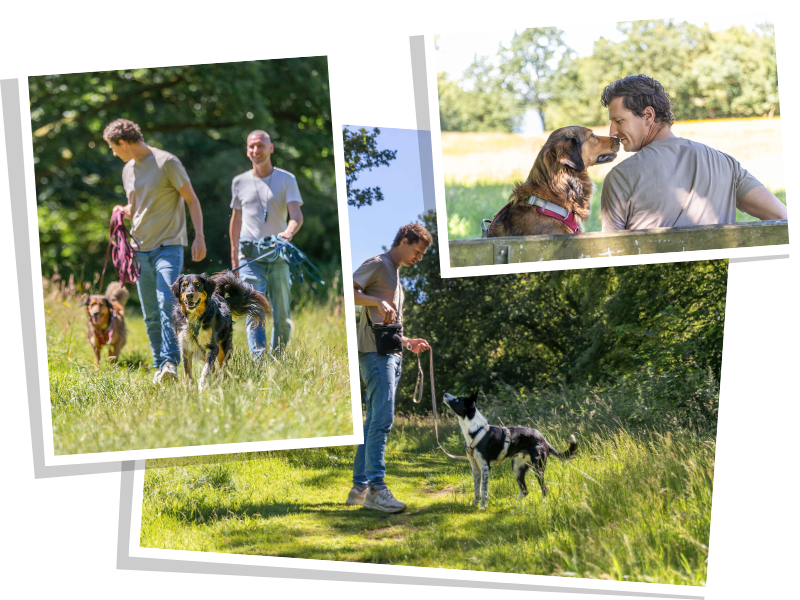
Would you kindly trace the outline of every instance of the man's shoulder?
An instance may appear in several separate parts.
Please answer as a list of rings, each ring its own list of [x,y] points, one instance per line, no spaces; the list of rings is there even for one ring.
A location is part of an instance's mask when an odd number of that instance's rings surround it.
[[[233,178],[233,183],[235,184],[252,175],[252,169],[248,169],[248,170],[237,175]]]
[[[179,165],[182,169],[183,165],[179,158],[175,155],[165,150],[153,147],[150,147],[152,155],[156,162],[158,168],[162,169],[171,163],[174,166]]]
[[[293,180],[297,178],[291,173],[283,169],[276,167],[275,166],[274,171],[276,177],[287,178],[289,178]]]

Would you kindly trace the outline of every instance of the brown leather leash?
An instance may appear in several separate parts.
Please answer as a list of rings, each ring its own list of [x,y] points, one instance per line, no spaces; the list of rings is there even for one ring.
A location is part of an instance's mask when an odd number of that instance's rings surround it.
[[[438,417],[435,390],[433,358],[433,349],[427,350],[430,354],[429,370],[431,385],[432,406],[434,419],[434,425],[437,445],[448,457],[460,460],[469,460],[468,456],[459,456],[449,453],[441,444],[439,440],[438,429]],[[412,399],[414,403],[420,403],[424,392],[424,375],[419,354],[416,354],[418,365],[418,375],[414,393]],[[419,399],[417,399],[417,393],[419,390]]]

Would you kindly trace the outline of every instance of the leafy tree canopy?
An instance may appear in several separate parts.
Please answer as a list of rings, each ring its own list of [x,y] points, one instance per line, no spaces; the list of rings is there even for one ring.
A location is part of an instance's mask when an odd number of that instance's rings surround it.
[[[348,199],[348,205],[358,208],[385,200],[383,194],[379,186],[356,189],[355,184],[360,173],[382,165],[387,167],[390,162],[396,158],[397,150],[377,150],[377,139],[380,134],[380,129],[376,127],[370,132],[363,128],[352,130],[345,127],[343,131],[344,141],[345,169]]]

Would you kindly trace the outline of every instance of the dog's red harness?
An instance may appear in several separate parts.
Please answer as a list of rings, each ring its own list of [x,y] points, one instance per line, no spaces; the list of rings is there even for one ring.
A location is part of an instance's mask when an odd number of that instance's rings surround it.
[[[571,233],[580,233],[580,227],[574,213],[568,211],[564,208],[558,205],[534,196],[532,196],[522,201],[533,206],[538,213],[559,220],[568,226]],[[498,215],[512,203],[509,202],[494,216],[487,230],[488,231],[496,220]]]
[[[112,309],[110,312],[110,319],[108,331],[105,337],[99,334],[98,328],[95,328],[95,333],[97,337],[101,343],[100,345],[106,345],[111,343],[111,339],[113,335],[113,328],[116,312]]]

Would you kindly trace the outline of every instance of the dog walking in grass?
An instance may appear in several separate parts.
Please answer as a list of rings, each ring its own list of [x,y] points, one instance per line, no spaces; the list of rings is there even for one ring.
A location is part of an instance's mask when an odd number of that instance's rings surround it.
[[[172,286],[172,292],[177,300],[173,313],[173,324],[178,340],[187,384],[192,381],[192,360],[195,355],[202,357],[204,363],[198,389],[204,390],[208,378],[215,370],[215,362],[222,370],[232,350],[234,317],[248,316],[255,321],[263,323],[266,315],[271,313],[268,301],[250,285],[238,279],[234,273],[227,271],[212,277],[202,274],[180,275]]]
[[[548,456],[552,454],[562,459],[569,459],[577,450],[577,441],[574,435],[569,436],[569,449],[562,453],[552,447],[538,430],[526,427],[492,427],[476,407],[477,391],[470,396],[456,397],[446,393],[443,401],[456,415],[466,443],[467,454],[472,470],[474,482],[474,498],[472,506],[477,506],[480,498],[480,508],[485,509],[488,502],[488,487],[490,467],[498,465],[510,456],[512,460],[512,468],[518,483],[519,493],[517,500],[524,498],[528,493],[525,478],[528,469],[532,468],[539,482],[544,500],[548,492],[544,480],[545,469]]]
[[[101,349],[105,345],[109,345],[109,360],[112,364],[116,362],[127,339],[127,333],[124,312],[124,307],[129,297],[129,292],[120,282],[113,282],[107,287],[105,295],[95,294],[85,297],[80,305],[86,306],[88,320],[87,325],[87,338],[93,350],[95,367],[99,366]]]

